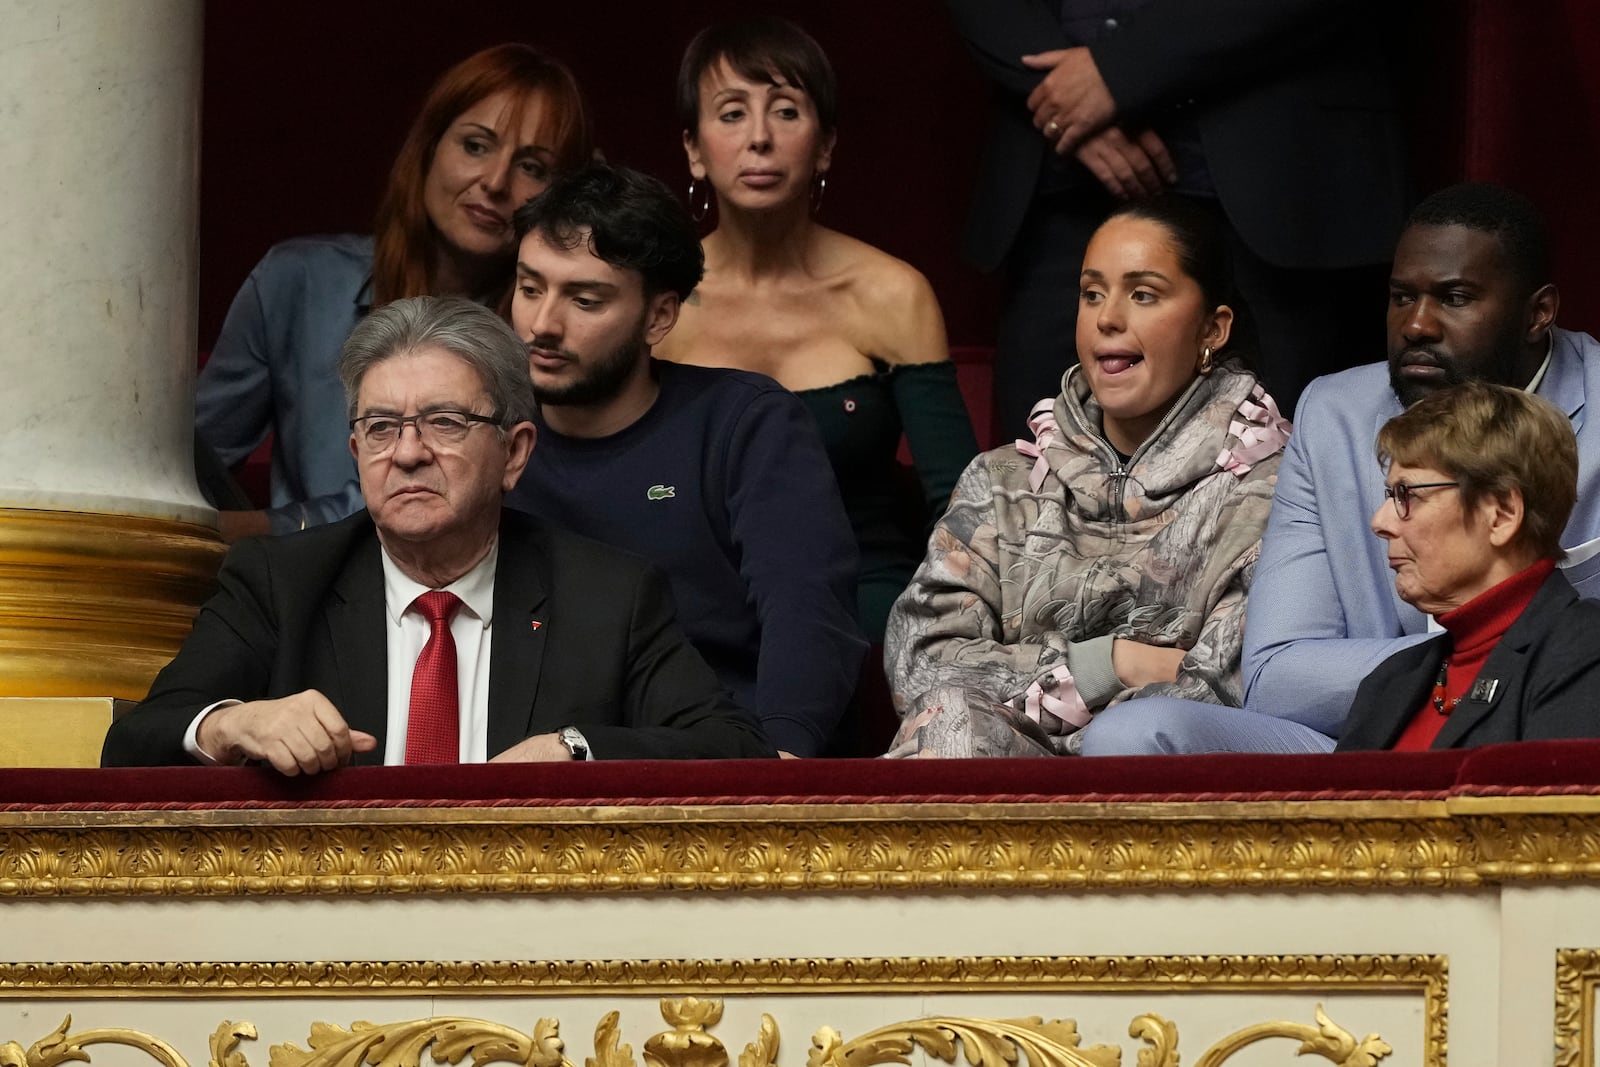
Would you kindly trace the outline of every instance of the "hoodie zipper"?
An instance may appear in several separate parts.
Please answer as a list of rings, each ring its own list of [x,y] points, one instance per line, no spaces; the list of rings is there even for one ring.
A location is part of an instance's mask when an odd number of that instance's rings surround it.
[[[1205,380],[1205,376],[1197,376],[1169,408],[1155,429],[1135,450],[1124,463],[1120,455],[1103,436],[1103,431],[1085,425],[1081,419],[1081,407],[1069,406],[1068,411],[1079,424],[1078,428],[1088,434],[1110,459],[1113,470],[1106,476],[1118,524],[1129,520],[1125,504],[1125,489],[1133,466],[1176,418],[1191,396]],[[1078,368],[1073,368],[1063,386],[1068,389],[1071,374],[1079,373]]]

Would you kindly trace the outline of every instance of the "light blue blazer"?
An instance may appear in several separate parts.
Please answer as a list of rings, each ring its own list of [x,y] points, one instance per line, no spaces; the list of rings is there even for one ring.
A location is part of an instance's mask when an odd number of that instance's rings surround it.
[[[1386,362],[1315,379],[1303,395],[1280,472],[1260,560],[1249,595],[1242,664],[1246,689],[1245,708],[1296,722],[1336,738],[1361,681],[1386,658],[1428,636],[1428,617],[1397,597],[1384,542],[1370,531],[1370,519],[1382,498],[1384,475],[1373,450],[1378,429],[1402,409],[1391,389]],[[1579,443],[1579,483],[1576,507],[1561,540],[1568,550],[1600,537],[1600,413],[1589,419],[1591,399],[1600,406],[1600,343],[1587,334],[1555,329],[1550,365],[1536,393],[1569,415]],[[1600,597],[1600,555],[1567,568],[1566,575],[1582,596]]]

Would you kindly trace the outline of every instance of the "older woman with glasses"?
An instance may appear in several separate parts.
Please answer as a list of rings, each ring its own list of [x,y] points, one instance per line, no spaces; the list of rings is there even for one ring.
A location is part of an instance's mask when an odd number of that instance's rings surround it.
[[[1431,394],[1388,422],[1377,435],[1378,458],[1387,468],[1385,497],[1372,518],[1372,531],[1386,541],[1398,597],[1434,618],[1443,632],[1384,660],[1360,685],[1337,750],[1460,748],[1507,741],[1600,736],[1600,602],[1580,599],[1556,566],[1565,557],[1558,540],[1576,499],[1577,449],[1569,421],[1547,402],[1519,390],[1473,382]]]

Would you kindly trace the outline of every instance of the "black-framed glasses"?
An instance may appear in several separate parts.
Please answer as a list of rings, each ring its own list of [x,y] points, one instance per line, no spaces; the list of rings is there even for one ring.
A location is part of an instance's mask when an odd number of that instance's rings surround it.
[[[1439,481],[1441,482],[1410,484],[1401,481],[1384,488],[1382,495],[1393,502],[1398,517],[1403,521],[1409,518],[1413,496],[1418,490],[1449,487],[1459,487],[1460,481]]]
[[[360,417],[350,420],[350,426],[361,449],[370,454],[382,453],[396,446],[407,424],[414,426],[422,443],[431,448],[448,448],[459,445],[464,441],[475,423],[500,425],[503,415],[483,415],[465,411],[442,409],[406,416],[379,414]]]

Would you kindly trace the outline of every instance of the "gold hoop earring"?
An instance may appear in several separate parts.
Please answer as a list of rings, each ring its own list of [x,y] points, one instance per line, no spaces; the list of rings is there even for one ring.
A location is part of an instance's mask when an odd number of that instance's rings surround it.
[[[811,198],[811,209],[813,214],[819,213],[827,185],[827,175],[825,171],[819,173],[817,183]]]
[[[1214,369],[1214,357],[1213,348],[1208,345],[1203,348],[1198,366],[1198,372],[1202,375],[1207,375]]]
[[[703,221],[709,212],[711,204],[711,187],[707,181],[703,200],[697,207],[695,203],[697,186],[700,180],[692,176],[688,190],[688,198],[691,216],[695,222]]]

